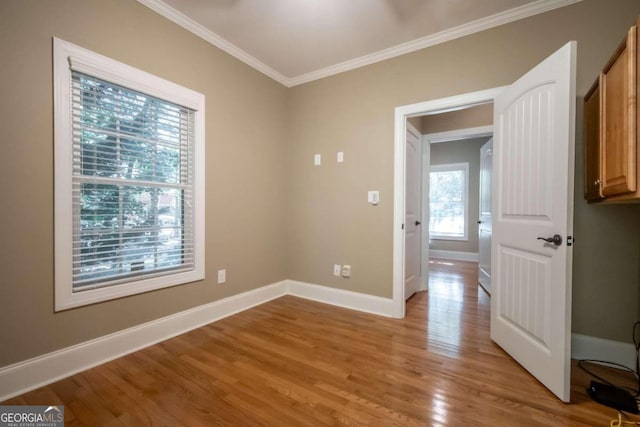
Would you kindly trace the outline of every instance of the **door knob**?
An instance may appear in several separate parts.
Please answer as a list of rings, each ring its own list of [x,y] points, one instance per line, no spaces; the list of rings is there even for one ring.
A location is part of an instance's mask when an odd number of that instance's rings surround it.
[[[478,220],[477,222],[478,224],[482,224],[484,222],[482,220]]]
[[[416,220],[415,222],[415,226],[417,226],[421,225],[421,222]]]
[[[544,238],[545,237],[540,237],[536,238],[539,240],[543,240],[549,243],[553,243],[554,245],[559,246],[562,244],[563,240],[561,236],[557,234],[556,234],[552,237]]]

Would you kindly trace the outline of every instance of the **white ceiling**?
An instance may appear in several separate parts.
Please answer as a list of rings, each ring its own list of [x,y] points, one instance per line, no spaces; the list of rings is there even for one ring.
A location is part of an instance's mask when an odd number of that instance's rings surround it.
[[[138,0],[138,1],[285,85],[292,86],[376,62],[426,47],[577,2],[582,0]]]

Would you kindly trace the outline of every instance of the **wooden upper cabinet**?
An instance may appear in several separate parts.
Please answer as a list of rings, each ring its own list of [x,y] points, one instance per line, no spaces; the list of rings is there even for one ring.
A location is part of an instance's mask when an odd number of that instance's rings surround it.
[[[584,127],[585,131],[584,140],[585,168],[584,166],[585,180],[585,198],[589,201],[595,201],[604,198],[601,191],[600,168],[601,161],[600,128],[600,88],[598,79],[584,97]]]
[[[629,32],[627,39],[622,43],[601,74],[601,94],[602,126],[601,130],[602,160],[601,168],[602,174],[602,195],[607,196],[617,195],[636,191],[636,93],[636,29],[634,25]]]
[[[638,42],[638,24],[630,29],[627,36],[614,53],[600,74],[599,78],[586,95],[584,101],[585,159],[585,197],[588,201],[619,202],[640,199],[640,179],[639,175],[640,151],[638,147],[638,138],[637,125],[640,120],[637,101],[639,59],[637,50]]]

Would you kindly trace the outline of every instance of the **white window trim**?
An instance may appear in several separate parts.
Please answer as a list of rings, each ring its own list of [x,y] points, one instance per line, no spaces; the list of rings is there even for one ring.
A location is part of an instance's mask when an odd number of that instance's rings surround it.
[[[458,170],[463,170],[464,174],[463,202],[464,206],[464,236],[455,236],[435,233],[429,230],[429,235],[431,240],[469,241],[469,208],[469,165],[468,161],[463,163],[453,163],[434,165],[430,165],[430,172],[442,172]]]
[[[54,125],[54,153],[55,281],[55,311],[62,310],[204,279],[205,245],[205,169],[205,95],[59,39],[53,38]],[[194,230],[195,268],[187,272],[174,273],[96,289],[73,292],[72,273],[72,235],[73,231],[72,212],[72,164],[71,69],[187,107],[195,111],[194,128]]]

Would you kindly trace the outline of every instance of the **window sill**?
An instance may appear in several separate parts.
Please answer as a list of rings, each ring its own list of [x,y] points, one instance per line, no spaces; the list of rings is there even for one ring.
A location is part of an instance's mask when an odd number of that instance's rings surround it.
[[[189,271],[161,276],[127,283],[88,290],[74,292],[70,284],[70,279],[67,280],[68,286],[56,286],[55,305],[56,312],[82,306],[138,294],[151,291],[180,285],[202,280],[204,279],[204,270],[201,262],[196,269]]]
[[[468,236],[447,236],[429,234],[429,240],[434,240],[451,241],[455,241],[468,242],[469,240]]]

